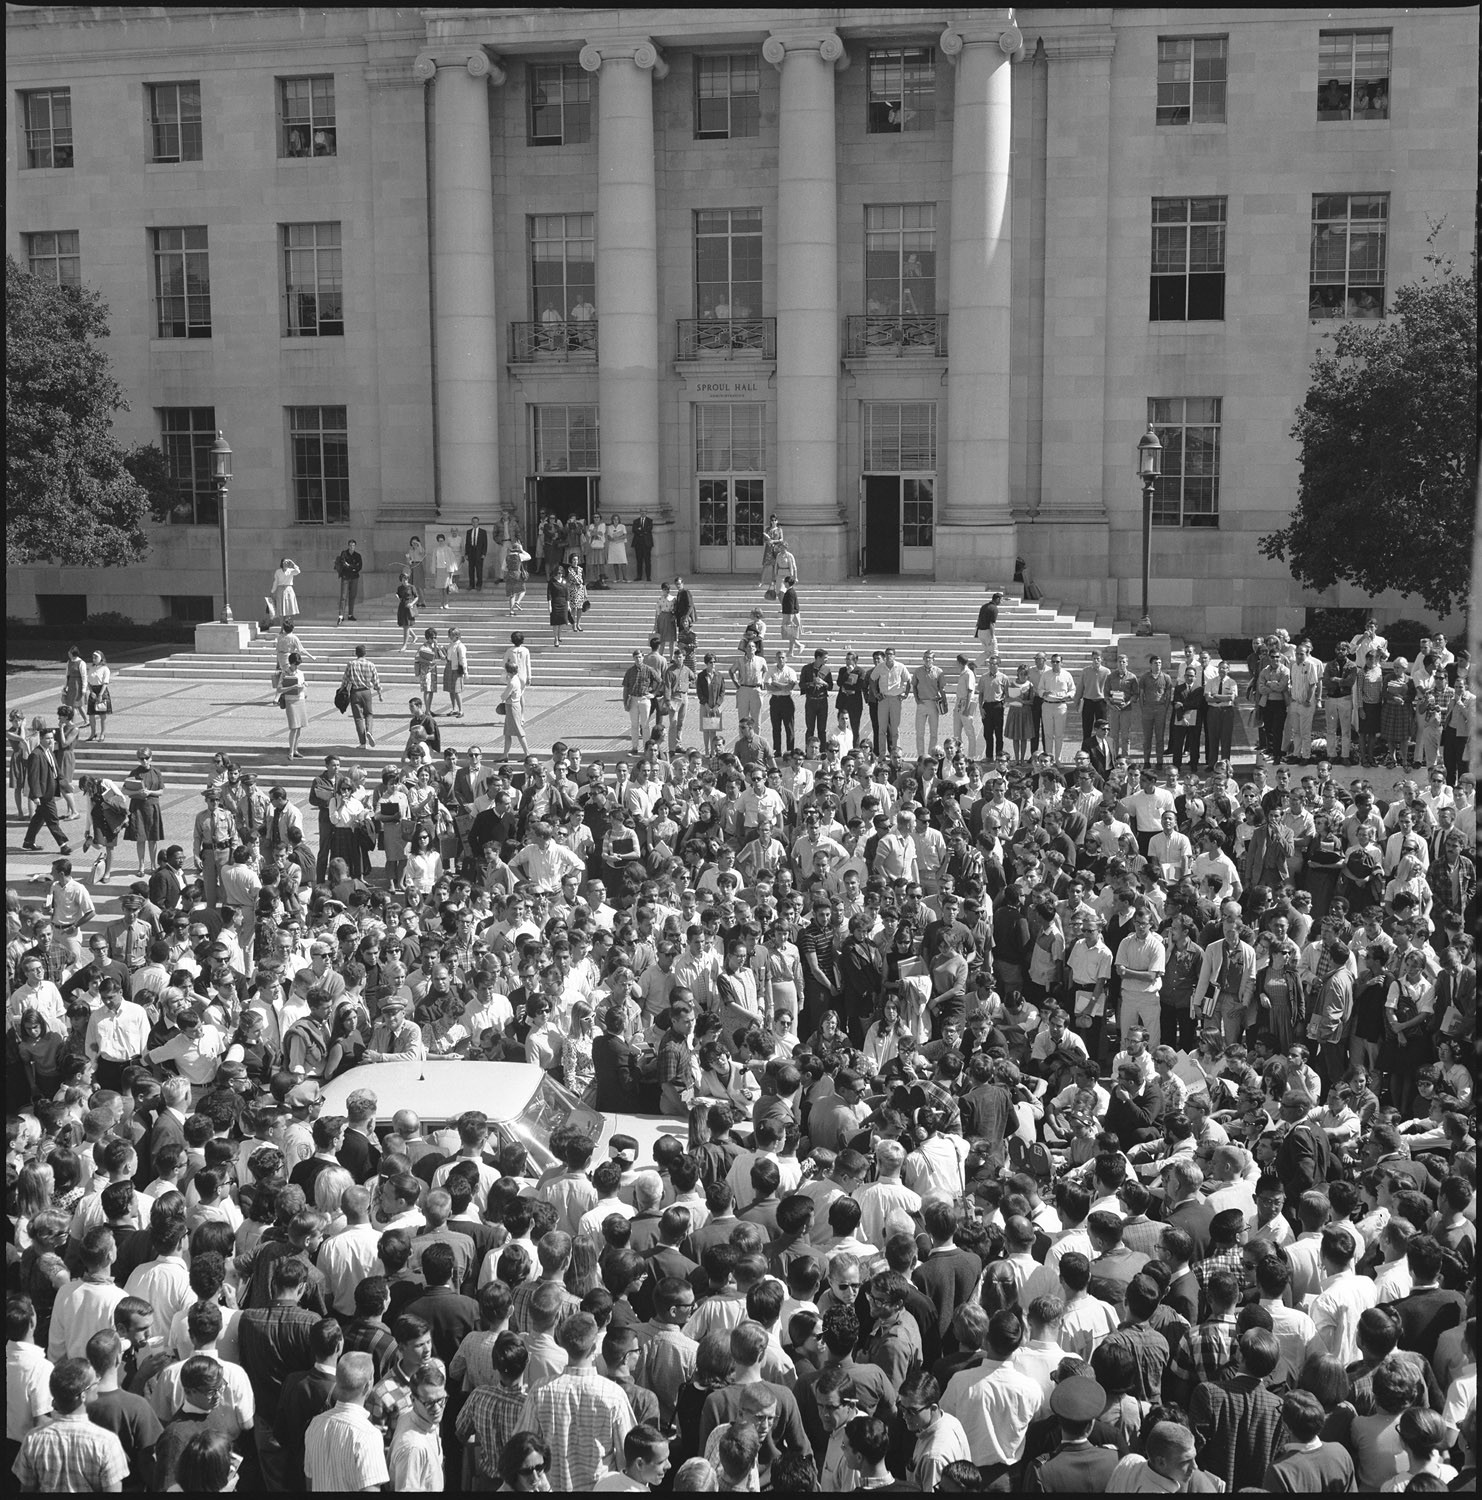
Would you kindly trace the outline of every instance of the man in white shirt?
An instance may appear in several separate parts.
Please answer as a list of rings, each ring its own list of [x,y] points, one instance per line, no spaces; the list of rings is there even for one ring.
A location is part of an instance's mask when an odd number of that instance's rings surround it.
[[[1289,695],[1283,732],[1283,752],[1289,749],[1295,758],[1304,762],[1311,758],[1311,736],[1315,712],[1322,704],[1323,664],[1311,656],[1309,644],[1305,641],[1296,643],[1294,658],[1289,667],[1290,675]]]
[[[1191,870],[1192,881],[1196,891],[1204,891],[1207,878],[1219,877],[1220,886],[1211,896],[1218,903],[1239,895],[1243,887],[1236,867],[1224,851],[1222,836],[1214,829],[1209,829],[1201,836],[1202,852],[1194,858]]]
[[[1022,1459],[1028,1428],[1041,1406],[1042,1394],[1039,1384],[1012,1363],[1023,1341],[1023,1330],[1016,1313],[997,1313],[988,1321],[984,1363],[953,1374],[941,1399],[942,1410],[957,1419],[965,1432],[974,1464],[992,1470],[983,1477],[989,1482]]]
[[[1161,1039],[1161,1011],[1159,997],[1166,960],[1166,949],[1161,937],[1152,931],[1152,912],[1145,906],[1139,906],[1134,912],[1134,930],[1120,941],[1115,959],[1115,972],[1122,977],[1122,995],[1120,1025],[1124,1036],[1134,1027],[1145,1029],[1150,1049],[1156,1049]]]
[[[317,1264],[324,1276],[334,1312],[344,1317],[352,1317],[355,1312],[355,1290],[361,1280],[372,1275],[379,1256],[380,1232],[369,1223],[371,1194],[365,1186],[348,1187],[342,1195],[340,1206],[346,1220],[345,1228],[322,1242],[318,1253]]]
[[[13,990],[7,1004],[7,1025],[13,1030],[24,1010],[35,1009],[40,1014],[47,1028],[62,1036],[67,1032],[65,1005],[58,986],[45,977],[45,968],[40,958],[34,955],[22,963],[22,983]]]
[[[1076,692],[1076,681],[1074,676],[1063,668],[1061,655],[1051,654],[1049,667],[1038,675],[1036,691],[1042,704],[1042,728],[1045,748],[1052,762],[1058,764],[1061,759],[1064,745],[1068,707]]]
[[[957,659],[959,670],[956,682],[954,705],[953,734],[969,760],[977,760],[980,754],[979,721],[977,695],[977,678],[971,663],[965,655],[958,654]]]
[[[1377,1295],[1374,1281],[1357,1274],[1353,1265],[1355,1249],[1354,1236],[1341,1226],[1330,1225],[1322,1231],[1320,1243],[1321,1265],[1327,1283],[1311,1304],[1315,1348],[1338,1357],[1346,1365],[1358,1359],[1357,1323],[1363,1312],[1376,1305]]]

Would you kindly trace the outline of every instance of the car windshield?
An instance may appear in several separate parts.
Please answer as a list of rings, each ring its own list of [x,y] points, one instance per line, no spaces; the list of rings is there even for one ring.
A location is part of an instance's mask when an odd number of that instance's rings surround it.
[[[558,1162],[549,1145],[552,1133],[562,1126],[570,1125],[585,1131],[595,1143],[600,1138],[604,1123],[601,1115],[583,1104],[570,1092],[553,1078],[548,1075],[543,1077],[519,1115],[510,1120],[498,1123],[497,1128],[503,1141],[523,1145],[533,1166],[542,1171]]]

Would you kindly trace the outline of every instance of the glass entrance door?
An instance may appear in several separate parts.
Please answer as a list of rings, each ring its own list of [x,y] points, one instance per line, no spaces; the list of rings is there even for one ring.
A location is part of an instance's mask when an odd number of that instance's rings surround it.
[[[765,527],[765,480],[755,476],[705,476],[697,479],[698,529],[697,567],[700,572],[733,573],[760,572],[762,559],[762,540]]]

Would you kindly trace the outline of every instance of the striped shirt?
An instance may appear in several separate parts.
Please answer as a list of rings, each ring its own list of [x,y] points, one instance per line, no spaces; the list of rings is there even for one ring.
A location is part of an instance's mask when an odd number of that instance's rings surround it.
[[[81,1408],[27,1434],[13,1468],[23,1490],[53,1494],[101,1492],[120,1485],[129,1472],[128,1457],[117,1435],[92,1422],[85,1408]]]
[[[378,673],[374,664],[366,658],[356,657],[347,665],[344,678],[344,685],[350,692],[373,690],[380,693],[380,685]]]
[[[536,1290],[542,1285],[547,1284],[544,1280],[531,1277],[515,1289],[512,1299],[509,1326],[512,1331],[523,1334],[531,1331],[530,1304]],[[563,1295],[554,1326],[558,1326],[565,1317],[582,1309],[580,1300],[571,1294],[560,1280],[548,1283],[556,1286]]]
[[[479,1472],[488,1478],[499,1480],[498,1461],[504,1446],[517,1431],[529,1392],[524,1381],[513,1386],[487,1385],[476,1388],[460,1411],[456,1423],[456,1434],[460,1441],[466,1441],[471,1432],[476,1438],[475,1454]]]
[[[380,1435],[372,1425],[363,1405],[341,1402],[311,1420],[305,1437],[305,1475],[311,1492],[356,1491],[387,1483],[390,1477]]]
[[[528,1395],[519,1420],[519,1430],[537,1432],[551,1449],[550,1481],[553,1491],[588,1490],[602,1474],[623,1469],[623,1443],[634,1422],[631,1404],[621,1387],[587,1367],[567,1371]]]

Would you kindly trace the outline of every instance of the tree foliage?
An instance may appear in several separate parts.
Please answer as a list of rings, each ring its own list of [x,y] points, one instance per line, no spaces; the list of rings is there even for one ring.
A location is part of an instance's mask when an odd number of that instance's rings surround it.
[[[1346,322],[1313,361],[1311,384],[1291,433],[1301,444],[1299,500],[1288,527],[1260,539],[1261,553],[1286,564],[1303,586],[1323,591],[1343,579],[1374,595],[1388,588],[1418,597],[1443,617],[1469,589],[1477,464],[1477,333],[1476,266],[1464,277],[1449,262],[1431,253],[1426,259],[1432,271],[1418,282],[1396,289],[1389,318],[1380,323]]]
[[[116,566],[140,560],[150,548],[145,522],[165,516],[172,484],[164,455],[153,444],[126,451],[114,438],[113,415],[128,407],[100,341],[109,335],[107,307],[97,292],[60,286],[34,276],[6,255],[6,439],[7,473],[6,544],[11,562],[49,561],[74,566]]]

